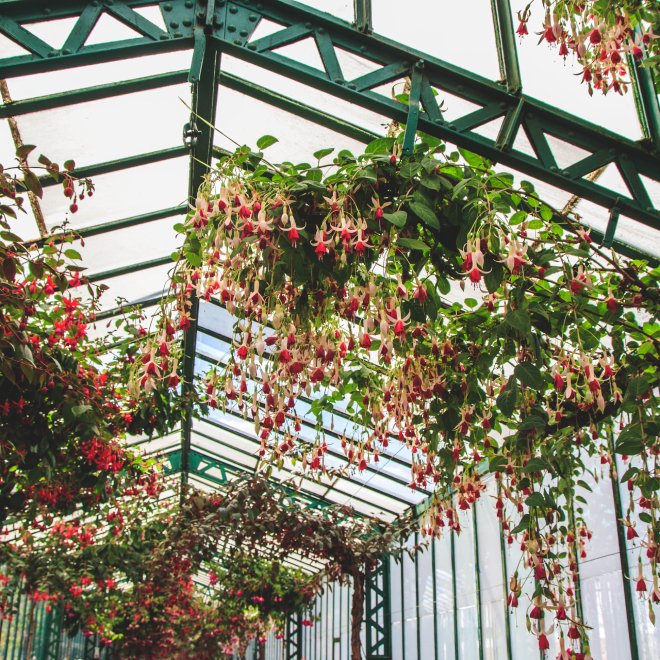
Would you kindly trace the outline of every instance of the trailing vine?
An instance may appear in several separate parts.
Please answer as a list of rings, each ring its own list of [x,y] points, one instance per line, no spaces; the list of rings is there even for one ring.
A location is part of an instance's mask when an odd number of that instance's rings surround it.
[[[229,355],[205,376],[200,391],[207,404],[251,419],[265,459],[276,463],[293,456],[310,475],[326,473],[327,426],[337,413],[350,420],[339,434],[347,462],[360,472],[400,442],[413,452],[411,487],[436,487],[422,527],[426,535],[460,529],[457,509],[469,508],[482,494],[484,465],[500,484],[496,510],[509,543],[518,538],[536,586],[527,610],[542,650],[549,646],[542,615],[553,610],[561,642],[588,649],[588,634],[576,608],[576,554],[586,551],[580,492],[589,456],[613,463],[608,434],[616,435],[613,450],[632,466],[622,477],[632,490],[631,509],[622,523],[643,538],[651,576],[657,576],[658,541],[657,518],[658,269],[598,246],[577,216],[561,213],[539,199],[532,184],[493,170],[491,163],[468,151],[449,152],[439,140],[422,135],[411,157],[399,158],[401,137],[376,139],[360,157],[341,151],[330,165],[320,163],[332,150],[316,152],[316,163],[271,165],[246,147],[239,149],[209,174],[185,223],[177,226],[185,241],[174,277],[174,302],[164,313],[183,327],[189,322],[192,296],[220,302],[234,317]],[[152,344],[135,366],[134,381],[160,380],[143,365],[154,362],[155,372],[166,373]],[[303,416],[295,402],[305,398],[318,433],[314,442],[301,438]],[[513,575],[510,602],[516,605],[521,582]],[[642,579],[639,595],[658,600]],[[638,523],[632,520],[632,509],[645,509]],[[265,135],[260,149],[276,140]]]

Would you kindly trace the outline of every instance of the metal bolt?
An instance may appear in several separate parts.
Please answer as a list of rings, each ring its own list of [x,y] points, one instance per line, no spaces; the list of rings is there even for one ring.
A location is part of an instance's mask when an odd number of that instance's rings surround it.
[[[159,36],[160,41],[161,40],[165,40],[169,38],[169,34],[165,33],[161,34]]]
[[[313,26],[311,22],[307,22],[306,24],[305,22],[305,28],[308,29],[312,29]]]
[[[258,16],[254,14],[250,14],[248,18],[250,22],[255,22],[258,20]]]
[[[170,27],[174,29],[178,28],[179,27],[179,23],[176,21],[171,21],[170,23]]]
[[[182,33],[177,31],[178,32],[175,32],[173,36],[176,38],[180,38],[184,35]]]
[[[325,34],[326,32],[325,28],[320,28],[316,31],[320,34]],[[307,24],[309,25],[310,28],[311,26],[311,24]]]
[[[335,83],[340,85],[344,84],[344,80],[341,78],[335,78],[334,81]]]
[[[186,0],[186,1],[184,4],[185,7],[190,9],[191,8],[193,7],[193,3],[194,4],[192,0]]]
[[[186,27],[191,27],[192,25],[192,21],[189,19],[184,19],[182,22],[182,24]]]
[[[236,14],[238,12],[238,8],[236,6],[232,6],[229,8],[229,12],[232,14]]]
[[[235,32],[236,30],[236,26],[232,24],[231,24],[227,26],[227,31],[230,32]]]
[[[62,52],[63,55],[70,55],[72,51],[69,49],[63,49]]]
[[[253,43],[251,43],[247,45],[247,48],[250,50],[256,50],[256,45]]]
[[[57,56],[59,51],[53,50],[48,53],[48,57],[52,57]]]
[[[357,90],[357,85],[353,83],[349,83],[346,85],[349,89],[353,90]]]
[[[240,36],[245,38],[246,37],[247,37],[249,33],[248,30],[244,29],[239,32]]]
[[[173,6],[169,3],[167,3],[163,5],[163,9],[167,12],[172,11]]]
[[[243,40],[238,38],[233,41],[233,43],[236,45],[242,46],[244,42],[243,41]]]

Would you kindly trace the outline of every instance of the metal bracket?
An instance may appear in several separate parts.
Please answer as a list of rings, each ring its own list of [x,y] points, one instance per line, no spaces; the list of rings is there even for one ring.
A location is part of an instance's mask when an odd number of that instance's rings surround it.
[[[611,209],[605,234],[602,243],[603,246],[608,248],[612,247],[620,215],[619,203],[621,198],[617,197],[615,202]]]
[[[193,149],[196,145],[201,132],[197,127],[195,121],[191,117],[191,121],[186,123],[183,128],[183,134],[182,136],[184,145],[189,149]]]

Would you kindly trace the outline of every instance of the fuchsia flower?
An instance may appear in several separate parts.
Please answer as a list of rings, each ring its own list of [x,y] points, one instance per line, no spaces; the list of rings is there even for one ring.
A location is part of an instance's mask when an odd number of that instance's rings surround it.
[[[481,280],[482,276],[486,271],[483,270],[484,262],[484,256],[481,250],[480,245],[481,241],[478,237],[473,247],[472,242],[468,240],[465,251],[461,250],[459,251],[464,260],[460,267],[468,273],[470,281],[476,284]]]

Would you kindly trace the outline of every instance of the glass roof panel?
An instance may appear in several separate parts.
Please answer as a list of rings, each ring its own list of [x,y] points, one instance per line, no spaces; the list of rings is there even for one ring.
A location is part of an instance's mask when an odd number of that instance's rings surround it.
[[[215,145],[232,151],[235,147],[231,140],[240,144],[255,145],[258,138],[266,134],[271,134],[278,138],[279,142],[268,148],[266,156],[272,161],[310,162],[312,153],[322,148],[334,146],[336,150],[347,149],[358,154],[363,148],[362,143],[341,135],[328,129],[235,91],[221,86],[215,125],[229,137],[218,135],[214,140]],[[227,111],[228,108],[240,108],[241,112]]]
[[[172,263],[140,271],[139,276],[134,273],[112,278],[100,282],[108,287],[101,299],[101,309],[106,310],[115,307],[120,302],[126,301],[134,303],[146,298],[150,298],[156,295],[162,295],[167,282],[168,272],[172,267]]]
[[[177,206],[187,202],[189,157],[179,157],[92,177],[96,188],[93,198],[85,200],[79,206],[78,213],[72,214],[68,211],[69,204],[57,186],[45,187],[42,205],[47,224],[50,228],[61,225],[66,219],[71,227],[77,229],[83,227],[134,216],[165,208]],[[75,144],[70,148],[75,151]]]
[[[189,68],[192,55],[192,50],[165,53],[77,67],[59,69],[48,72],[12,78],[9,82],[12,98],[16,100],[48,95],[73,90],[165,73]],[[0,38],[0,57],[9,57],[10,53],[5,52],[4,42]]]
[[[464,0],[458,3],[430,3],[426,0],[409,0],[404,4],[394,0],[380,0],[372,4],[374,31],[380,34],[492,80],[500,78],[499,66],[490,0]]]
[[[632,90],[623,96],[612,92],[604,95],[596,89],[593,96],[589,96],[586,86],[580,83],[582,69],[572,55],[564,59],[558,55],[558,48],[549,46],[545,41],[540,44],[532,29],[543,24],[543,7],[535,4],[529,24],[530,35],[518,40],[519,60],[524,93],[631,139],[642,138],[641,127],[637,117]],[[517,12],[522,10],[529,4],[529,0],[511,0],[514,26],[518,26]]]
[[[354,19],[353,0],[297,0],[300,4],[307,5],[311,8],[329,13],[335,17],[352,23]]]
[[[384,132],[384,127],[389,123],[389,119],[351,103],[260,67],[223,54],[221,63],[223,71],[270,90],[275,90],[277,93],[342,119],[342,120],[380,134]],[[339,50],[338,58],[345,76],[349,77],[353,71],[357,77],[364,72],[355,56],[346,54],[346,59],[340,55],[344,51]],[[351,66],[346,66],[347,62],[351,62]]]
[[[183,125],[189,120],[189,111],[184,102],[190,105],[190,85],[182,84],[163,88],[98,100],[21,116],[19,122],[25,143],[38,145],[40,151],[56,162],[61,162],[68,158],[74,158],[78,168],[180,145]]]
[[[81,253],[83,265],[88,269],[85,274],[92,275],[115,268],[146,262],[153,259],[170,255],[179,245],[180,239],[172,229],[174,223],[182,221],[184,216],[158,220],[123,229],[85,237],[81,246],[81,241],[75,241],[72,247]]]

